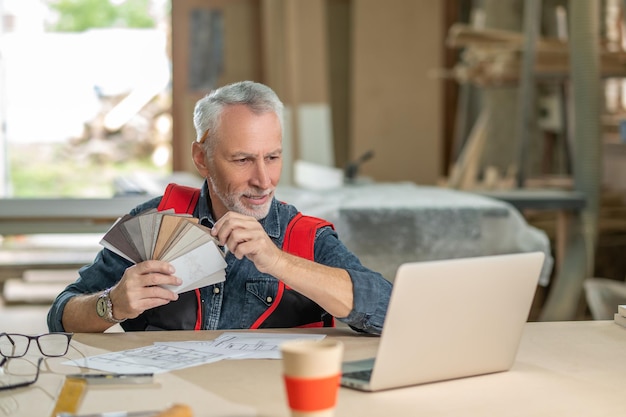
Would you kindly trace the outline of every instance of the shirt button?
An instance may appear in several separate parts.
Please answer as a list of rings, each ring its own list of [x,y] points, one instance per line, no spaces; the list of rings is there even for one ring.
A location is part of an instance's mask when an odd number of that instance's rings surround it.
[[[271,303],[273,300],[274,299],[270,296],[269,295],[266,299],[266,300],[267,303]]]
[[[215,294],[219,294],[220,290],[220,288],[218,287],[214,287],[213,289],[213,293]]]

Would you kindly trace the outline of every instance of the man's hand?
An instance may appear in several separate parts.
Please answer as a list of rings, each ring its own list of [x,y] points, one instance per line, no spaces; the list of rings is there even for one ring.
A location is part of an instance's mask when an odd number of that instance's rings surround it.
[[[109,294],[113,307],[113,316],[117,319],[133,319],[146,310],[163,305],[178,299],[178,295],[170,290],[161,287],[160,285],[181,285],[181,280],[175,276],[174,268],[168,262],[149,260],[127,268],[122,278],[111,290]],[[98,317],[95,307],[101,292],[92,294],[88,294],[72,297],[65,306],[62,319],[63,328],[69,332],[103,332],[112,325]]]
[[[212,230],[211,234],[219,240],[220,245],[224,245],[239,259],[246,257],[252,261],[260,272],[271,274],[273,269],[277,264],[283,255],[283,252],[274,244],[261,225],[255,218],[230,211],[220,218],[215,224]]]
[[[134,318],[146,310],[163,305],[178,299],[178,295],[160,285],[179,285],[183,282],[173,274],[175,274],[173,266],[166,262],[154,260],[148,260],[127,268],[121,279],[112,289],[110,293],[111,301],[114,307],[114,315],[115,319]]]
[[[246,257],[252,261],[260,272],[267,273],[282,281],[290,287],[316,302],[329,313],[336,317],[346,317],[353,308],[353,290],[351,278],[346,270],[327,266],[286,253],[276,246],[256,219],[234,212],[228,212],[215,223],[211,233],[239,259]]]

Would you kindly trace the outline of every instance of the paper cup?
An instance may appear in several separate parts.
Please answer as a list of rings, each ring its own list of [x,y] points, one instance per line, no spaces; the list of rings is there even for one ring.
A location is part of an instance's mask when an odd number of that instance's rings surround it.
[[[283,374],[288,403],[292,417],[333,417],[340,383],[343,345],[339,340],[325,339],[320,341],[300,340],[285,343],[281,345],[281,349],[283,365]]]

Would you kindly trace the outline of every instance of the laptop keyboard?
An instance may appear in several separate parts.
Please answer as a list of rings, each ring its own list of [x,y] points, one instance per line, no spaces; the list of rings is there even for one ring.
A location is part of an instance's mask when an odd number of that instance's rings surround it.
[[[369,381],[371,377],[372,372],[372,368],[367,370],[356,371],[348,372],[344,373],[343,375],[350,378],[365,381]]]

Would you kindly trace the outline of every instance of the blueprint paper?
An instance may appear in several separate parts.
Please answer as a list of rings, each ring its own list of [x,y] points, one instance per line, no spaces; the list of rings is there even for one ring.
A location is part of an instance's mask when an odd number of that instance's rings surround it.
[[[302,334],[254,332],[252,333],[226,332],[214,340],[179,342],[158,342],[148,346],[116,352],[113,352],[67,361],[62,364],[89,368],[112,373],[161,373],[205,364],[227,359],[280,359],[280,344],[292,340],[300,339],[319,340],[324,338],[325,334]]]

